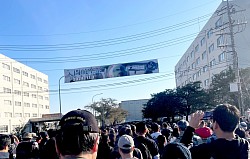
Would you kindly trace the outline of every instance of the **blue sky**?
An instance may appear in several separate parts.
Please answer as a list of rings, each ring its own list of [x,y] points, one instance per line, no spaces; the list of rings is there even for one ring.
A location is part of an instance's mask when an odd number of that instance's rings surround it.
[[[178,0],[173,1],[161,0],[128,0],[124,1],[110,0],[76,0],[72,1],[46,0],[9,0],[0,2],[0,53],[23,63],[49,76],[50,101],[51,113],[55,113],[59,112],[58,86],[58,80],[64,73],[64,69],[70,69],[140,61],[154,59],[158,59],[160,72],[155,74],[105,79],[80,82],[65,84],[61,81],[62,112],[65,113],[73,109],[82,108],[92,102],[92,97],[97,94],[104,93],[94,97],[94,101],[98,101],[101,98],[115,98],[118,102],[126,100],[146,99],[151,97],[151,94],[160,92],[175,87],[174,71],[174,67],[182,55],[213,12],[214,12],[221,2],[221,0],[192,0],[188,1]],[[74,88],[80,88],[77,92]],[[70,91],[63,91],[67,89]]]

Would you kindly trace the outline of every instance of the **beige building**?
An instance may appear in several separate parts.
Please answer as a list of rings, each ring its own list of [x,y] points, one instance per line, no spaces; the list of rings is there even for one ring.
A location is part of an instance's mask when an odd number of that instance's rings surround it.
[[[139,100],[134,100],[122,101],[120,105],[122,109],[126,110],[127,112],[128,110],[128,115],[126,119],[126,122],[135,121],[141,121],[143,119],[142,114],[142,110],[145,104],[146,105],[148,101],[148,99],[141,99]]]
[[[232,33],[235,44],[234,47],[238,55],[238,60],[239,68],[243,68],[250,67],[250,26],[246,23],[250,21],[250,0],[235,0],[233,1],[229,1],[229,7],[227,7],[227,1],[223,1],[205,25],[198,35],[178,62],[175,67],[175,72],[176,86],[183,86],[191,82],[198,81],[202,81],[202,88],[208,88],[212,80],[214,74],[217,74],[224,70],[228,69],[230,65],[233,68],[233,58],[231,38],[230,34]],[[230,33],[230,24],[233,28]],[[229,21],[229,16],[231,17],[232,21]]]
[[[0,88],[1,92],[0,105],[0,119],[1,117],[0,126],[0,133],[11,133],[16,127],[21,126],[27,122],[31,118],[37,118],[42,117],[42,114],[49,114],[50,110],[49,102],[48,81],[48,76],[12,59],[0,54]]]

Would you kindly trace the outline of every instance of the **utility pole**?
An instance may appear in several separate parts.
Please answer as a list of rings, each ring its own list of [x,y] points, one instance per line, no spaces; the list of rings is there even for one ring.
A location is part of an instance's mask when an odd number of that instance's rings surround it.
[[[238,97],[238,106],[242,115],[244,115],[244,107],[242,101],[242,93],[241,84],[240,71],[238,61],[238,54],[236,50],[234,36],[234,34],[241,32],[245,29],[244,28],[240,29],[240,26],[245,25],[246,25],[247,22],[243,21],[239,22],[239,19],[236,24],[235,22],[237,21],[232,19],[232,15],[238,12],[242,12],[246,10],[236,10],[234,5],[229,3],[229,0],[227,0],[226,3],[227,4],[220,9],[216,11],[218,16],[226,15],[229,21],[222,24],[216,28],[214,29],[219,29],[220,33],[221,31],[222,33],[216,35],[229,36],[230,42],[230,44],[225,44],[218,46],[221,48],[226,48],[230,47],[232,49],[226,51],[226,53],[231,53],[233,59],[233,63],[230,65],[233,65],[233,69],[235,73],[235,81],[237,85],[238,91],[237,89]],[[238,30],[236,30],[235,32],[234,27],[238,26]],[[229,31],[228,32],[224,32],[227,27]]]
[[[231,40],[231,44],[233,59],[233,69],[235,73],[235,76],[238,88],[238,106],[240,110],[242,116],[243,114],[244,116],[244,109],[242,103],[242,96],[241,83],[240,72],[238,62],[238,55],[235,48],[234,33],[233,26],[232,13],[231,8],[233,7],[230,7],[229,0],[227,0],[227,12],[229,24],[229,35]]]

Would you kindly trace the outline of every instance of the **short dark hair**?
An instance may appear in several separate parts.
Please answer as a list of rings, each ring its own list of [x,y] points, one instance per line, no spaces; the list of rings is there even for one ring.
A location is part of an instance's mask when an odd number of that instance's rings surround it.
[[[97,138],[99,135],[98,133],[84,132],[82,130],[81,126],[77,125],[73,125],[71,126],[66,127],[68,128],[64,128],[61,130],[60,131],[56,137],[56,143],[59,150],[62,155],[78,155],[81,153],[86,153],[91,152],[91,151],[93,148]]]
[[[136,132],[143,133],[144,133],[147,128],[146,124],[144,122],[140,122],[136,124]]]
[[[221,104],[216,107],[213,112],[213,122],[215,122],[216,121],[220,127],[222,131],[227,132],[233,132],[236,128],[239,122],[240,118],[240,113],[238,109],[234,106],[229,104]]]
[[[2,134],[0,134],[0,150],[3,150],[5,147],[10,145],[11,143],[11,139],[8,135]]]

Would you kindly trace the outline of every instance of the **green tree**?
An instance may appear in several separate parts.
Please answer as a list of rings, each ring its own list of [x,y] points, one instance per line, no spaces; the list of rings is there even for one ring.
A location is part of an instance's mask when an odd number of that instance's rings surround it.
[[[96,113],[96,117],[100,122],[101,120],[102,126],[103,126],[107,124],[112,124],[123,121],[126,117],[128,113],[124,110],[121,108],[120,108],[118,103],[116,103],[116,100],[111,98],[107,98],[107,99],[102,98],[100,101],[96,102],[95,102],[90,105],[84,106],[87,108],[89,108],[95,111]]]
[[[186,120],[188,119],[188,115],[198,110],[202,110],[205,111],[209,109],[210,109],[211,105],[208,102],[208,98],[207,93],[201,86],[201,82],[199,81],[191,83],[190,83],[182,87],[180,87],[176,88],[177,95],[181,101],[184,106],[185,104],[186,112]]]
[[[230,83],[233,83],[235,80],[235,74],[234,72],[230,67],[229,70],[223,71],[221,73],[217,74],[214,75],[212,82],[209,89],[208,89],[210,100],[209,99],[210,104],[215,106],[216,105],[224,103],[227,103],[238,106],[238,93],[236,92],[230,92]]]
[[[152,118],[153,121],[155,121],[160,117],[168,117],[174,119],[174,116],[179,114],[183,114],[184,108],[184,106],[180,99],[176,95],[176,93],[174,89],[167,89],[165,91],[151,95],[152,97],[147,103],[145,107],[144,107],[142,111],[144,119],[145,118]]]

